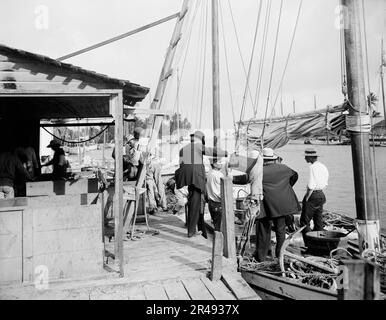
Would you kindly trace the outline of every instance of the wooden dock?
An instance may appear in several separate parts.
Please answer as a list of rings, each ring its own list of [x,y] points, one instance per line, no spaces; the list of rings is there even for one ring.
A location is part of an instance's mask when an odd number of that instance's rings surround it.
[[[235,270],[234,266],[224,258],[224,266],[221,280],[212,282],[208,277],[212,252],[212,240],[201,237],[188,238],[183,219],[169,214],[161,214],[156,216],[151,216],[149,220],[151,231],[158,230],[159,234],[147,231],[146,225],[142,224],[136,226],[138,240],[128,240],[124,242],[124,278],[119,278],[115,272],[107,272],[99,278],[67,281],[58,281],[50,284],[48,290],[39,291],[33,285],[0,287],[0,299],[89,299],[93,300],[108,299],[143,300],[237,300],[249,299],[260,300],[258,296]],[[110,257],[107,266],[112,265],[115,261]],[[113,242],[107,244],[113,251]]]

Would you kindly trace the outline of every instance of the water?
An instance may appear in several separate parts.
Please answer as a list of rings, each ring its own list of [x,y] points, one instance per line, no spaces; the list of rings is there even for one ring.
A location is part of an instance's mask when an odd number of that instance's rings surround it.
[[[318,145],[314,145],[320,156],[319,160],[327,166],[330,174],[329,185],[326,191],[326,196],[327,200],[325,208],[348,215],[352,217],[356,217],[355,208],[355,197],[351,151],[351,146]],[[303,144],[289,144],[275,151],[284,159],[283,162],[294,170],[298,172],[299,179],[294,189],[300,200],[303,198],[305,191],[308,178],[308,169],[309,165],[305,162],[303,154],[306,146]],[[378,184],[379,205],[380,209],[381,227],[386,228],[386,147],[375,147],[376,169]],[[165,158],[166,164],[174,160],[178,164],[178,144],[164,144],[162,147],[162,156]],[[234,141],[223,141],[222,145],[230,152],[233,152]],[[90,151],[90,156],[95,159],[102,159],[101,150]],[[106,149],[106,158],[112,161],[111,155],[112,149]],[[207,145],[212,145],[209,137],[208,141]]]
[[[351,151],[351,146],[338,146],[319,145],[314,146],[320,155],[319,160],[327,166],[330,174],[329,185],[325,192],[327,200],[325,207],[332,210],[346,214],[352,217],[356,217],[355,208],[355,197]],[[306,145],[289,144],[284,147],[277,150],[277,154],[284,158],[284,163],[299,173],[299,179],[294,188],[300,199],[303,197],[308,179],[308,164],[305,162],[303,154]],[[377,176],[381,227],[386,228],[386,147],[375,148],[376,170]]]
[[[327,200],[324,208],[344,214],[351,217],[356,217],[355,204],[355,197],[351,151],[351,146],[333,145],[313,145],[320,155],[319,160],[327,166],[330,174],[329,185],[325,192]],[[275,151],[284,159],[283,162],[294,170],[298,172],[299,179],[294,188],[297,195],[300,200],[303,198],[308,180],[309,165],[304,161],[304,150],[307,145],[301,144],[288,144],[284,147]],[[381,227],[386,228],[386,147],[375,147],[376,170],[377,176]],[[178,152],[178,145],[169,145],[163,146],[164,155],[168,162],[172,159],[176,159]],[[234,146],[234,142],[230,140],[228,141],[223,141],[222,145],[231,153]],[[206,145],[211,145],[210,140]]]

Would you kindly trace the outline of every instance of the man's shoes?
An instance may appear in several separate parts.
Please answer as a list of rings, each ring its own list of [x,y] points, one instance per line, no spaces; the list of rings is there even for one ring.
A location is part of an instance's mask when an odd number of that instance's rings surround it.
[[[202,231],[198,231],[193,234],[188,234],[188,236],[189,238],[198,236],[202,235]]]

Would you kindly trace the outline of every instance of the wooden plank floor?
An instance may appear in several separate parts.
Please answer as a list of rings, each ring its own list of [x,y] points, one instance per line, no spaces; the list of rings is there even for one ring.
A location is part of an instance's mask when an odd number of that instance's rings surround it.
[[[208,279],[212,246],[212,241],[201,236],[188,239],[184,221],[175,216],[168,214],[162,214],[157,216],[151,216],[149,222],[151,230],[158,230],[160,234],[146,233],[147,227],[143,224],[139,224],[136,228],[139,239],[135,241],[131,240],[124,241],[124,277],[84,281],[66,281],[56,284],[50,285],[49,290],[39,292],[32,286],[0,288],[0,299],[82,299],[101,300],[108,299],[131,300],[213,300],[260,299],[242,278],[240,273],[224,270],[224,276],[221,280],[213,282]],[[113,241],[107,244],[108,251],[113,251]],[[224,261],[225,269],[229,265]]]

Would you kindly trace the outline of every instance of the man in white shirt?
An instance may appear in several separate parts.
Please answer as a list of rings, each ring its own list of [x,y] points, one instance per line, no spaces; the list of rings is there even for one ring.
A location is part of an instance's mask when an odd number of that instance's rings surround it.
[[[224,176],[221,170],[223,165],[215,159],[211,159],[211,168],[207,175],[206,189],[207,193],[208,201],[209,212],[210,212],[214,227],[215,231],[220,231],[221,229],[222,210],[221,205],[221,177]]]
[[[303,231],[303,237],[307,232],[311,231],[310,225],[310,221],[313,220],[314,226],[314,231],[322,231],[324,226],[322,215],[323,211],[323,206],[327,200],[323,191],[328,185],[329,172],[325,165],[318,161],[318,155],[315,149],[311,148],[306,148],[305,153],[305,158],[306,162],[311,164],[309,171],[309,180],[307,186],[307,190],[303,200],[302,211],[300,222],[300,226],[306,226]]]

